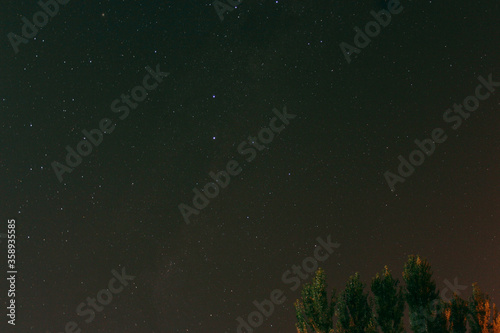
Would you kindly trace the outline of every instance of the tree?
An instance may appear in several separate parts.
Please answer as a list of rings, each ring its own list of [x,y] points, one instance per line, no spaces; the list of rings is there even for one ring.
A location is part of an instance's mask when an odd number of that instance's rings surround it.
[[[465,300],[460,297],[454,292],[452,299],[450,303],[450,307],[451,313],[450,312],[451,332],[454,333],[466,333],[467,329],[468,304]]]
[[[494,314],[492,320],[492,333],[500,333],[500,313],[498,312],[495,304],[493,304]]]
[[[472,291],[472,295],[469,299],[469,324],[471,329],[471,333],[488,333],[489,324],[491,315],[490,302],[488,295],[482,292],[476,282],[472,284],[473,289]]]
[[[367,296],[364,292],[365,285],[361,282],[359,273],[354,274],[356,275],[350,277],[345,289],[339,296],[337,306],[335,310],[338,319],[337,326],[340,333],[357,333],[376,332],[376,324],[373,317],[371,308],[368,302]]]
[[[489,296],[481,291],[477,284],[473,284],[472,296],[465,300],[455,293],[450,301],[445,301],[440,297],[432,277],[431,265],[420,256],[410,255],[404,266],[403,273],[404,287],[392,275],[387,266],[371,280],[372,298],[365,291],[365,285],[361,280],[358,272],[350,276],[345,288],[336,299],[335,288],[328,299],[325,272],[319,268],[311,283],[304,285],[301,296],[294,304],[297,318],[296,328],[298,333],[378,333],[404,333],[403,315],[405,310],[405,302],[409,304],[410,328],[414,333],[466,333],[469,326],[471,333],[500,333],[500,315],[495,304],[491,302]],[[338,318],[334,321],[334,315]]]
[[[298,333],[309,333],[309,331],[317,333],[328,333],[333,332],[333,315],[336,302],[335,297],[336,291],[333,290],[330,300],[328,299],[325,273],[321,268],[318,269],[314,278],[311,284],[305,284],[301,292],[302,303],[298,298],[295,303],[295,307],[297,320],[296,327]]]
[[[430,309],[434,300],[439,300],[435,281],[432,280],[432,273],[430,265],[427,261],[419,256],[410,255],[404,267],[403,276],[405,283],[405,299],[408,304],[410,312],[410,327],[415,332],[430,332],[431,325],[437,318],[432,313]]]
[[[399,333],[404,332],[403,317],[405,305],[404,295],[398,280],[393,278],[387,266],[385,266],[382,274],[376,274],[372,281],[371,288],[374,298],[375,321],[383,333]]]
[[[436,307],[431,309],[431,311],[434,315],[431,320],[429,324],[429,332],[436,333],[451,332],[451,322],[450,324],[451,312],[450,303],[446,302],[441,299],[436,299],[432,305]]]

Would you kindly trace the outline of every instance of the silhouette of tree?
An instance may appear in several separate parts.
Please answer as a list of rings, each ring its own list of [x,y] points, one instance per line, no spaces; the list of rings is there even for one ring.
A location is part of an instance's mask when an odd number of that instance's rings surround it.
[[[459,297],[455,292],[450,305],[450,311],[451,333],[466,333],[467,329],[467,316],[469,311],[467,302],[463,299]]]
[[[415,333],[466,333],[469,326],[471,333],[500,333],[500,315],[495,304],[492,304],[488,295],[482,292],[476,283],[472,284],[472,296],[466,301],[454,293],[450,302],[441,299],[432,278],[431,265],[420,256],[410,255],[404,266],[403,272],[404,288],[392,275],[387,266],[371,280],[372,299],[364,290],[365,286],[357,272],[349,278],[344,290],[335,298],[335,288],[328,299],[325,272],[320,268],[310,284],[305,284],[301,293],[301,300],[296,300],[295,305],[297,322],[296,327],[298,333],[405,333],[403,317],[405,309],[405,301],[408,305],[410,317],[410,329]]]
[[[398,280],[393,278],[387,266],[385,266],[382,274],[376,274],[372,281],[371,289],[374,296],[374,303],[375,321],[383,333],[399,333],[404,332],[403,315],[404,315],[405,303],[403,292]]]
[[[376,332],[376,325],[372,314],[372,310],[368,302],[368,295],[364,291],[365,284],[360,279],[359,273],[355,273],[355,275],[350,277],[345,289],[340,293],[335,313],[338,318],[337,327],[340,333],[357,333]]]
[[[431,323],[437,319],[433,316],[430,310],[433,301],[437,299],[439,295],[436,289],[436,285],[432,278],[432,273],[430,265],[427,261],[419,256],[410,255],[404,267],[403,274],[403,278],[405,282],[405,299],[409,307],[410,315],[410,327],[415,332],[430,332]]]

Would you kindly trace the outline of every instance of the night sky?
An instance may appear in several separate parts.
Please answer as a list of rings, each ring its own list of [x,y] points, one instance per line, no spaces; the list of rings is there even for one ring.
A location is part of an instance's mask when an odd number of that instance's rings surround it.
[[[320,236],[339,245],[320,266],[325,269],[330,288],[343,289],[349,276],[359,271],[365,284],[387,264],[398,279],[409,254],[420,254],[430,261],[439,290],[446,287],[445,280],[468,286],[462,297],[469,297],[474,281],[499,304],[500,206],[498,202],[500,175],[500,83],[483,84],[484,80],[500,81],[500,2],[493,0],[425,1],[401,0],[400,9],[367,46],[345,56],[340,45],[344,42],[355,48],[355,26],[364,31],[366,23],[375,19],[370,13],[391,7],[382,1],[332,1],[316,0],[244,1],[220,18],[211,1],[67,1],[32,38],[22,38],[23,16],[29,21],[42,9],[36,1],[5,0],[1,9],[0,150],[0,234],[8,234],[7,220],[16,220],[16,326],[7,324],[7,238],[1,240],[0,332],[61,333],[68,322],[75,322],[82,332],[158,333],[169,332],[237,332],[238,317],[245,318],[277,288],[286,299],[254,332],[295,332],[294,302],[301,292],[282,280],[282,275],[314,254]],[[441,128],[446,141],[433,143],[435,150],[411,174],[391,189],[386,178],[387,172],[398,176],[399,156],[407,160],[417,147],[415,140],[431,139],[435,128]],[[94,298],[123,268],[132,277],[95,316],[77,314],[76,308],[89,297]],[[66,147],[76,150],[86,131],[100,128],[102,120],[110,131],[96,147],[85,140],[80,150],[92,149],[75,168],[68,168]],[[192,198],[220,171],[234,170],[227,185],[201,209],[196,209]],[[452,108],[479,90],[482,96],[489,94],[466,119]],[[179,206],[192,208],[187,224]],[[65,165],[60,182],[53,165]],[[20,38],[14,48],[13,33]],[[271,123],[282,130],[270,131]]]

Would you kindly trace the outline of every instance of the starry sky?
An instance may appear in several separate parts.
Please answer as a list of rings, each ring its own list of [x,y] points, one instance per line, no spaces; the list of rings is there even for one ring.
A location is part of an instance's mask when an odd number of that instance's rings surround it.
[[[210,1],[68,1],[33,38],[14,49],[7,34],[21,35],[24,16],[31,21],[40,8],[36,1],[6,0],[1,11],[0,148],[0,233],[7,234],[7,219],[16,219],[17,311],[16,327],[7,324],[3,313],[0,332],[62,333],[67,322],[75,321],[83,332],[161,333],[174,332],[236,332],[237,318],[255,311],[254,300],[266,300],[274,289],[283,289],[286,299],[254,332],[294,332],[295,315],[292,302],[300,296],[281,280],[284,272],[313,254],[319,236],[341,244],[321,266],[326,270],[329,286],[342,290],[348,277],[358,270],[366,283],[387,264],[399,278],[408,254],[420,254],[431,262],[438,288],[444,288],[444,279],[469,286],[475,281],[500,304],[498,284],[500,147],[500,87],[455,130],[443,120],[443,112],[473,94],[481,76],[499,81],[500,2],[489,0],[444,2],[401,0],[402,11],[348,63],[339,45],[343,42],[354,45],[355,29],[374,19],[369,12],[388,8],[382,1],[244,1],[220,19]],[[434,128],[443,128],[449,138],[392,192],[383,174],[397,171],[399,154],[407,158],[416,147],[414,140],[429,139]],[[242,171],[187,224],[178,208],[181,203],[192,206],[193,188],[201,189],[211,180],[209,173],[225,170],[229,160],[238,160]],[[114,130],[60,182],[51,163],[65,163],[66,145],[75,148],[83,137],[82,130],[96,129],[103,118],[111,119]],[[76,314],[75,307],[108,286],[113,270],[123,270],[135,277],[89,324]],[[148,67],[170,73],[123,119],[109,107],[113,101],[142,83]],[[238,151],[239,144],[258,134],[284,108],[296,117],[249,162]],[[5,310],[7,283],[1,278],[0,306]],[[0,240],[2,268],[6,263],[6,239]]]

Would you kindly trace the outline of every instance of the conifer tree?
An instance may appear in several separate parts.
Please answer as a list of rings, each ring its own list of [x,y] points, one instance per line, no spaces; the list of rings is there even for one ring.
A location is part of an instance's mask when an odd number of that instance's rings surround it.
[[[450,303],[450,312],[451,333],[466,333],[467,329],[467,316],[469,311],[467,302],[455,293],[454,293],[453,297]]]
[[[364,291],[365,286],[360,279],[359,273],[354,274],[356,275],[350,277],[345,289],[340,293],[335,311],[338,320],[337,323],[337,327],[340,333],[359,333],[376,332],[376,324],[373,317],[371,308],[368,302],[368,295]]]
[[[446,302],[441,299],[436,299],[432,305],[436,308],[431,308],[430,314],[431,313],[433,314],[431,318],[432,320],[429,324],[429,332],[438,333],[451,332],[451,325],[450,321],[451,315],[450,303]]]
[[[384,271],[380,274],[376,274],[372,281],[371,288],[374,298],[374,303],[375,321],[383,333],[399,333],[404,332],[403,317],[405,307],[404,294],[398,280],[393,278],[387,266],[385,266]]]
[[[392,275],[387,266],[372,279],[371,288],[374,297],[369,299],[368,294],[364,292],[365,286],[357,272],[350,277],[345,288],[336,299],[335,288],[328,299],[325,272],[319,268],[310,284],[305,284],[301,293],[301,299],[294,302],[297,320],[296,327],[298,333],[387,333],[404,333],[403,315],[406,301],[410,311],[410,329],[416,333],[466,333],[468,325],[471,333],[500,333],[500,315],[495,304],[491,303],[489,296],[481,291],[477,284],[473,284],[472,296],[467,300],[462,299],[455,292],[451,301],[446,302],[440,298],[432,277],[431,265],[420,256],[410,255],[403,269],[404,289]],[[338,318],[334,326],[334,315]]]
[[[336,302],[335,297],[336,291],[332,290],[332,295],[330,299],[328,299],[325,273],[320,267],[317,271],[315,276],[311,284],[305,284],[301,292],[302,301],[296,299],[295,306],[297,320],[296,327],[298,333],[329,333],[333,332],[333,315]]]
[[[492,333],[500,333],[500,313],[498,312],[495,304],[493,304],[494,313],[493,316],[491,328],[492,328]]]
[[[405,299],[408,304],[410,313],[410,326],[413,331],[418,333],[431,331],[431,324],[437,319],[431,314],[430,307],[434,300],[438,299],[439,294],[436,290],[436,283],[432,279],[432,273],[430,265],[427,261],[419,256],[410,255],[405,265],[403,273],[403,278],[405,282]]]
[[[488,333],[489,324],[491,316],[491,313],[489,296],[482,292],[477,283],[472,283],[472,295],[469,299],[469,325],[471,329],[471,333]]]

